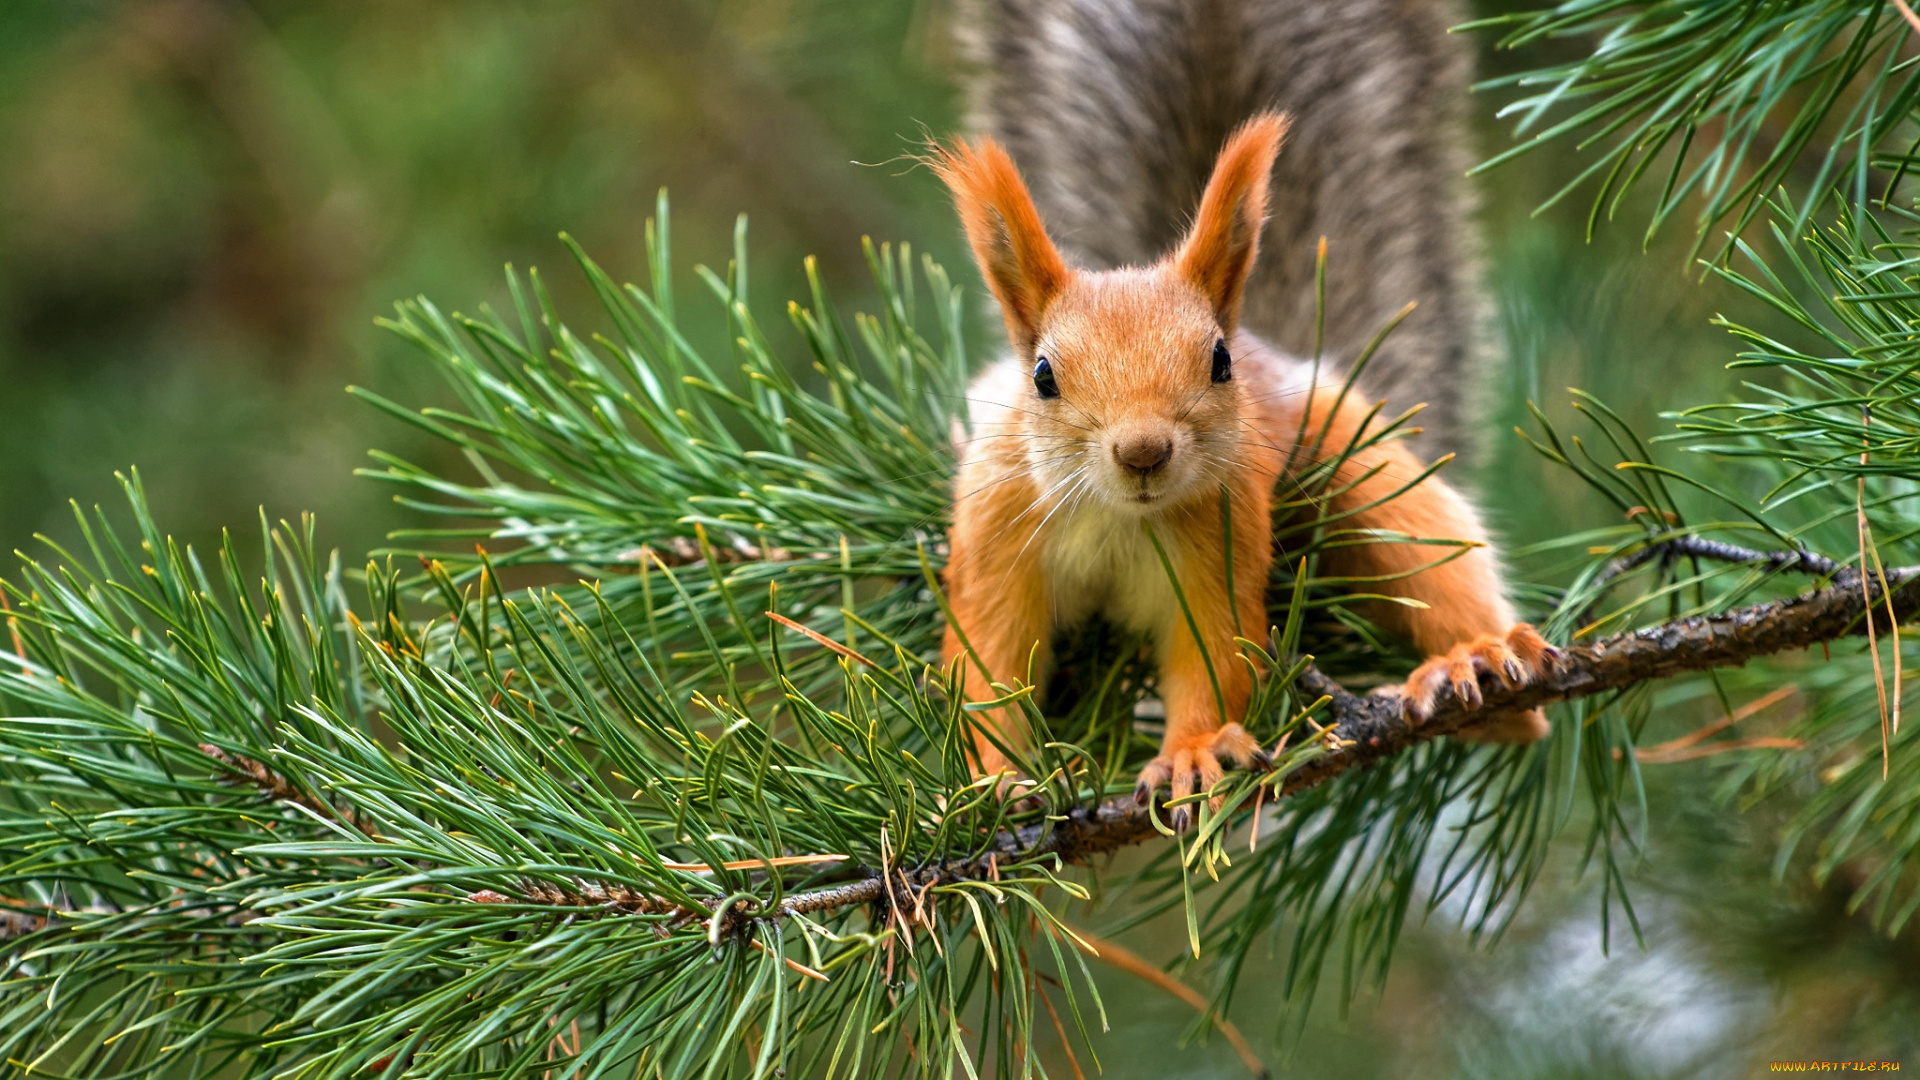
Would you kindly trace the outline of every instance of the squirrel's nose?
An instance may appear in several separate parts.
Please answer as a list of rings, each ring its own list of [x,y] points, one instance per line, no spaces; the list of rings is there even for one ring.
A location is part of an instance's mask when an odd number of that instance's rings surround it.
[[[1163,434],[1140,434],[1127,437],[1115,442],[1112,447],[1113,456],[1119,464],[1144,476],[1164,465],[1171,458],[1173,451],[1172,439]]]

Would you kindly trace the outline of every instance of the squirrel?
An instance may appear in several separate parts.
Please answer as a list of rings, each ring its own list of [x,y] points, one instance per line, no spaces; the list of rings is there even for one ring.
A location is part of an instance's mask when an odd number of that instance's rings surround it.
[[[1275,161],[1291,125],[1274,101],[1314,109],[1314,94],[1288,94],[1289,80],[1326,67],[1325,79],[1346,71],[1327,59],[1290,73],[1250,24],[1295,20],[1304,9],[1338,23],[1337,4],[1207,0],[992,0],[986,88],[1005,97],[975,111],[1041,163],[1040,184],[1074,227],[1081,267],[1060,252],[1008,148],[990,136],[935,145],[930,164],[951,191],[971,250],[1004,318],[1011,351],[978,375],[969,392],[969,431],[955,441],[959,458],[945,578],[950,610],[942,661],[963,678],[968,701],[998,701],[994,685],[1043,689],[1051,635],[1095,613],[1154,638],[1167,724],[1161,750],[1141,771],[1134,797],[1145,804],[1163,784],[1177,800],[1220,780],[1223,761],[1264,768],[1268,758],[1242,725],[1254,675],[1238,658],[1238,628],[1265,630],[1274,486],[1312,458],[1311,439],[1340,457],[1322,500],[1346,528],[1474,544],[1455,558],[1436,561],[1420,544],[1374,541],[1323,553],[1322,569],[1416,604],[1367,603],[1366,614],[1428,655],[1399,690],[1416,722],[1447,692],[1477,707],[1482,673],[1511,685],[1533,679],[1558,655],[1506,599],[1502,565],[1471,502],[1435,475],[1407,487],[1425,469],[1405,440],[1377,438],[1379,409],[1242,324],[1253,320],[1286,342],[1313,319],[1279,281],[1254,274],[1261,244],[1297,245],[1298,207],[1269,214]],[[1331,292],[1377,314],[1376,295],[1430,288],[1450,313],[1427,327],[1384,373],[1396,389],[1437,398],[1443,435],[1456,437],[1472,326],[1471,275],[1429,251],[1411,269],[1391,262],[1370,289],[1346,278]],[[1491,715],[1461,734],[1490,742],[1533,742],[1548,731],[1542,712]],[[1195,206],[1182,200],[1178,163],[1207,143],[1212,162]],[[983,732],[975,740],[978,776],[1011,776],[1008,758]],[[1281,180],[1279,196],[1338,197],[1327,177]],[[1436,156],[1414,194],[1451,189],[1452,154]],[[985,718],[999,742],[1019,747],[1021,728],[1004,705]],[[1189,212],[1191,224],[1164,253],[1142,248]],[[1441,204],[1435,216],[1463,236],[1470,234],[1462,207]],[[1334,321],[1331,343],[1353,349],[1356,338]],[[1354,3],[1405,13],[1443,5]],[[1421,123],[1431,104],[1387,126]],[[1171,815],[1177,829],[1192,822],[1185,805]],[[1206,116],[1168,114],[1183,102]],[[1380,135],[1361,123],[1350,140]],[[1109,143],[1139,152],[1102,156]],[[1048,61],[1016,71],[1032,55]]]

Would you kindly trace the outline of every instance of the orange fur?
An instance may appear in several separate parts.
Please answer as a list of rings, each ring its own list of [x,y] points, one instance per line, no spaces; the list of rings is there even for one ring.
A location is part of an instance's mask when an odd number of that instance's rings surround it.
[[[1483,544],[1461,553],[1444,546],[1411,543],[1366,542],[1329,549],[1321,558],[1321,570],[1330,577],[1355,579],[1356,590],[1416,600],[1425,608],[1386,603],[1360,605],[1367,618],[1406,638],[1425,653],[1443,652],[1456,642],[1486,633],[1503,632],[1516,621],[1494,552]],[[1471,505],[1450,487],[1434,478],[1401,491],[1424,467],[1398,440],[1375,442],[1349,455],[1330,482],[1327,513],[1335,530],[1400,534],[1415,538],[1480,541],[1485,534]],[[1351,391],[1341,400],[1338,388],[1322,387],[1315,390],[1304,427],[1310,445],[1324,426],[1319,453],[1331,458],[1375,435],[1381,424],[1365,426],[1372,408]],[[1304,461],[1314,447],[1300,447],[1299,458]]]
[[[953,190],[964,230],[990,288],[999,300],[1011,339],[1018,349],[1031,342],[1046,308],[1065,286],[1070,275],[1066,264],[1047,235],[1034,204],[1010,157],[998,144],[986,139],[977,148],[963,141],[934,148],[933,169]]]
[[[1201,289],[1212,305],[1221,329],[1230,334],[1236,329],[1245,286],[1256,257],[1259,234],[1267,216],[1267,200],[1271,168],[1290,126],[1286,116],[1268,113],[1248,121],[1231,136],[1221,150],[1189,236],[1173,258],[1178,270]]]
[[[1188,237],[1156,266],[1091,273],[1068,268],[1053,246],[1010,159],[992,141],[941,148],[934,165],[953,192],[969,241],[1004,314],[1015,354],[990,368],[973,387],[972,430],[961,451],[946,581],[954,614],[942,652],[948,664],[963,664],[967,700],[987,702],[1045,675],[1050,634],[1096,611],[1155,639],[1167,722],[1161,754],[1141,773],[1142,796],[1166,782],[1179,797],[1217,781],[1223,758],[1249,766],[1265,759],[1240,724],[1253,684],[1234,639],[1265,637],[1273,486],[1284,472],[1361,440],[1368,413],[1357,397],[1307,385],[1301,367],[1234,328],[1266,211],[1268,175],[1286,129],[1284,117],[1257,117],[1227,140]],[[1355,451],[1336,468],[1328,510],[1343,529],[1473,541],[1482,545],[1446,562],[1447,548],[1392,542],[1338,548],[1323,566],[1367,582],[1366,590],[1419,601],[1421,608],[1375,602],[1374,617],[1433,656],[1407,685],[1409,708],[1422,717],[1444,689],[1477,699],[1479,671],[1509,680],[1529,677],[1552,653],[1530,628],[1517,625],[1502,590],[1501,570],[1470,504],[1435,477],[1400,492],[1422,468],[1400,443],[1383,442]],[[1024,723],[1003,706],[985,723],[1016,751],[1024,745]],[[1501,717],[1483,737],[1537,738],[1542,721]],[[975,742],[982,776],[1006,771],[1006,757],[983,737]],[[1227,588],[1221,492],[1230,504],[1234,590]],[[1166,578],[1168,566],[1188,604],[1190,623]],[[1220,380],[1220,349],[1229,354],[1228,377]],[[1293,445],[1304,424],[1309,445]],[[1035,376],[1045,362],[1046,392]]]
[[[1335,528],[1360,533],[1402,534],[1413,539],[1465,540],[1477,545],[1464,551],[1439,545],[1372,541],[1334,547],[1321,554],[1321,571],[1328,577],[1349,579],[1356,590],[1415,601],[1418,606],[1373,601],[1354,605],[1369,619],[1408,640],[1431,657],[1408,680],[1403,691],[1416,718],[1430,712],[1442,687],[1477,705],[1479,671],[1486,671],[1509,683],[1522,681],[1554,655],[1529,625],[1519,622],[1505,591],[1503,571],[1471,503],[1435,476],[1408,487],[1424,468],[1401,442],[1382,440],[1352,452],[1336,470],[1326,511]],[[1324,429],[1323,452],[1334,456],[1367,440],[1376,430],[1367,426],[1373,410],[1353,394],[1322,386],[1313,393],[1304,430],[1309,443]],[[1464,731],[1465,737],[1500,742],[1532,742],[1547,734],[1545,715],[1537,709],[1517,716],[1498,716]]]

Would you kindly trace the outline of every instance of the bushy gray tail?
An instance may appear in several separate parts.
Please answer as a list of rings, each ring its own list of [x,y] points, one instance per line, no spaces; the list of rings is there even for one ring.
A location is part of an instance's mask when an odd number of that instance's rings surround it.
[[[1476,341],[1483,331],[1477,240],[1463,174],[1471,162],[1465,117],[1472,62],[1465,44],[1445,32],[1460,16],[1451,0],[969,0],[960,22],[972,69],[970,125],[1009,147],[1056,239],[1086,266],[1148,263],[1169,249],[1191,219],[1214,157],[1229,132],[1251,114],[1276,107],[1292,114],[1291,135],[1274,174],[1271,218],[1245,308],[1248,328],[1302,357],[1313,345],[1315,248],[1323,235],[1331,245],[1325,355],[1344,365],[1410,300],[1420,305],[1370,364],[1364,384],[1399,409],[1425,400],[1423,451],[1468,450],[1466,407],[1474,397]]]

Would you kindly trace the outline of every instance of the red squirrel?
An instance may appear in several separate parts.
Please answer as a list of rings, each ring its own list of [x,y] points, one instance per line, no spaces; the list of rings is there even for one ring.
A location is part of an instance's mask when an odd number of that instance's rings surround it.
[[[932,165],[951,190],[972,251],[1004,317],[1012,352],[985,369],[970,388],[969,432],[960,451],[946,580],[952,612],[942,651],[946,665],[963,664],[967,700],[991,702],[1029,677],[1043,689],[1051,634],[1096,613],[1154,639],[1166,725],[1161,751],[1139,774],[1138,800],[1169,783],[1176,800],[1220,779],[1223,760],[1254,768],[1266,759],[1242,724],[1253,681],[1234,638],[1264,636],[1268,623],[1265,595],[1273,553],[1271,499],[1291,456],[1301,461],[1323,425],[1327,456],[1360,442],[1372,408],[1361,394],[1312,383],[1312,368],[1238,329],[1241,302],[1267,214],[1268,179],[1289,121],[1270,112],[1242,124],[1221,149],[1190,229],[1174,250],[1150,266],[1088,271],[1069,265],[1053,243],[1011,158],[991,139],[937,146]],[[1322,555],[1322,569],[1425,606],[1373,603],[1367,614],[1429,655],[1401,689],[1411,716],[1423,719],[1445,692],[1477,706],[1481,672],[1513,685],[1531,679],[1555,653],[1533,628],[1517,619],[1486,531],[1468,500],[1435,476],[1384,502],[1423,466],[1400,441],[1382,439],[1348,456],[1326,489],[1327,514],[1347,514],[1342,527],[1476,542],[1477,546],[1436,566],[1433,546],[1386,542],[1339,547]],[[1493,716],[1466,734],[1501,743],[1537,740],[1548,730],[1542,713]],[[979,776],[1006,775],[1008,759],[983,736],[975,738]],[[1022,728],[1002,709],[986,715],[1001,740],[1019,746]],[[1221,491],[1230,503],[1233,594],[1229,596]],[[1171,586],[1153,538],[1158,538],[1187,601],[1191,626]]]

